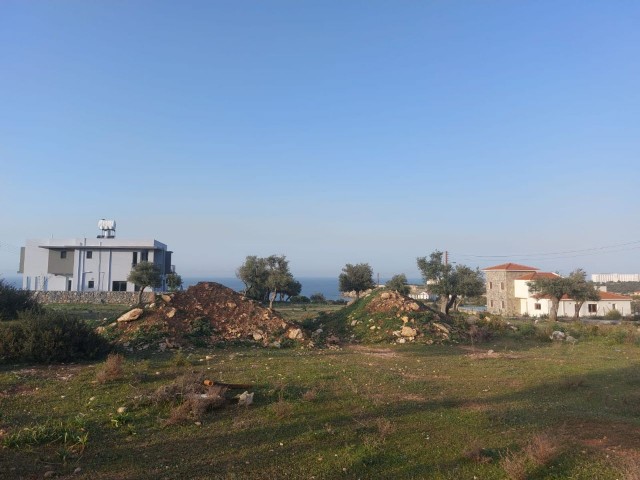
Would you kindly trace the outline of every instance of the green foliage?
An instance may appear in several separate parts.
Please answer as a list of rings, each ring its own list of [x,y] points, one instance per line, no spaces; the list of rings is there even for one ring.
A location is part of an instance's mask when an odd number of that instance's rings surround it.
[[[293,296],[290,298],[290,302],[294,304],[307,304],[311,302],[310,298],[302,295],[295,295],[297,296]]]
[[[183,282],[182,278],[178,273],[172,272],[167,275],[166,280],[167,287],[169,291],[174,291],[182,289]]]
[[[325,303],[326,301],[326,297],[321,293],[315,293],[311,295],[310,300],[311,303]]]
[[[402,274],[395,275],[384,285],[388,288],[404,295],[408,295],[410,291],[410,287],[408,285],[408,281],[406,276],[403,272]]]
[[[133,283],[140,288],[138,302],[140,305],[143,291],[147,287],[151,287],[156,288],[161,286],[162,282],[161,274],[159,268],[153,263],[146,261],[141,261],[132,268],[127,280]]]
[[[29,427],[25,427],[18,431],[3,438],[2,443],[4,447],[16,449],[26,447],[30,447],[39,445],[62,444],[75,450],[84,450],[89,438],[84,422],[81,416],[77,416],[74,420],[66,422],[49,420],[43,423],[39,423]]]
[[[189,331],[186,335],[194,345],[203,347],[208,345],[210,338],[213,333],[213,328],[210,321],[207,317],[200,317],[190,321],[189,327]]]
[[[242,281],[245,286],[244,292],[245,296],[261,302],[270,302],[270,307],[278,295],[281,300],[288,299],[301,293],[302,285],[293,276],[289,269],[289,263],[285,256],[272,255],[265,258],[254,256],[247,256],[244,263],[237,269],[236,276]]]
[[[355,292],[357,297],[359,296],[360,292],[373,288],[375,284],[373,280],[373,271],[370,265],[365,263],[355,265],[347,264],[343,267],[342,272],[339,276],[339,292]]]
[[[608,320],[618,320],[622,318],[622,314],[616,309],[611,309],[605,314],[604,318]]]
[[[22,313],[20,322],[0,326],[0,363],[25,362],[48,363],[66,362],[84,359],[93,359],[103,356],[109,351],[110,347],[106,340],[95,332],[85,322],[73,317],[68,317],[63,313],[47,310],[43,311],[30,311]]]
[[[417,265],[426,284],[429,284],[429,290],[440,297],[441,311],[448,314],[451,307],[461,302],[463,298],[470,297],[476,297],[483,294],[485,290],[484,281],[481,271],[478,269],[474,270],[464,265],[457,265],[454,267],[450,264],[443,263],[443,253],[436,250],[430,254],[429,259],[422,257],[417,258]]]
[[[4,279],[0,279],[0,321],[7,320],[15,320],[21,311],[38,309],[39,305],[36,300],[33,299],[29,291],[17,289],[13,286],[6,283]]]

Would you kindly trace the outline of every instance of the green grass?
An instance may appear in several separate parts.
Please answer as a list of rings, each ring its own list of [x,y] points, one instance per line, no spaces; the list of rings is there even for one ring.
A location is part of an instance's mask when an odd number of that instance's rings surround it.
[[[633,456],[640,447],[640,350],[634,343],[614,342],[608,337],[584,335],[578,344],[571,345],[508,337],[478,346],[424,345],[390,345],[358,346],[334,350],[234,348],[186,351],[177,359],[170,353],[126,357],[121,376],[100,384],[95,378],[104,363],[87,363],[58,366],[5,366],[0,368],[0,428],[4,446],[0,452],[0,478],[41,478],[45,471],[54,470],[59,476],[71,474],[78,465],[82,469],[73,479],[239,478],[364,478],[505,479],[514,462],[524,468],[527,478],[586,479],[632,478]],[[253,384],[254,404],[247,408],[233,405],[205,414],[200,420],[165,427],[173,405],[148,400],[155,390],[192,371],[218,381]],[[544,432],[560,448],[544,463],[535,463],[527,452],[537,435]],[[60,432],[83,439],[80,447],[73,437],[65,444]],[[40,440],[28,441],[30,431]]]

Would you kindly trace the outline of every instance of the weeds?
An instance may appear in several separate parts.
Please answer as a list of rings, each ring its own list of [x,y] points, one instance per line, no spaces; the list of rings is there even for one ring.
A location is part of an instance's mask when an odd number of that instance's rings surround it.
[[[123,376],[123,371],[124,357],[119,354],[110,354],[107,358],[103,366],[98,371],[96,375],[97,381],[102,384],[119,379]]]

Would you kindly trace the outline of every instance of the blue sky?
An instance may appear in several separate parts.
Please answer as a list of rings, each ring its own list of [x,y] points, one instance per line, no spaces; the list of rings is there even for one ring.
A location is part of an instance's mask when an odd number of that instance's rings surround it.
[[[287,254],[294,274],[302,276],[336,276],[345,263],[369,262],[383,277],[402,272],[417,277],[415,259],[436,249],[449,250],[454,261],[482,267],[503,262],[488,255],[512,255],[512,260],[563,273],[580,266],[591,272],[640,272],[639,244],[576,255],[525,257],[640,241],[637,189],[640,178],[640,3],[633,1],[503,1],[465,2],[289,1],[252,2],[68,1],[50,2],[3,1],[0,10],[0,274],[14,274],[19,260],[15,250],[26,238],[94,236],[98,218],[115,218],[120,238],[153,237],[170,245],[178,271],[186,275],[231,276],[246,255]]]

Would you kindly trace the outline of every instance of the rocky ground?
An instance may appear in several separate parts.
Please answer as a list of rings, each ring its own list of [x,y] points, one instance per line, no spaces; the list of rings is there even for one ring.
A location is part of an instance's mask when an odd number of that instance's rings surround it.
[[[286,341],[300,341],[304,339],[303,331],[285,320],[277,313],[252,300],[245,298],[239,293],[218,283],[210,282],[201,282],[185,291],[158,296],[154,302],[127,312],[107,327],[101,327],[102,333],[112,337],[127,349],[140,349],[157,348],[161,350],[168,348],[187,346],[202,346],[233,342],[238,343],[249,343],[277,347]]]

